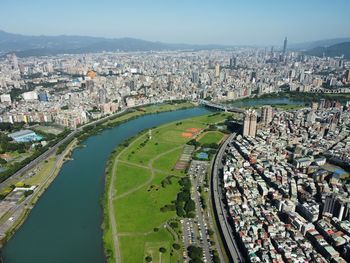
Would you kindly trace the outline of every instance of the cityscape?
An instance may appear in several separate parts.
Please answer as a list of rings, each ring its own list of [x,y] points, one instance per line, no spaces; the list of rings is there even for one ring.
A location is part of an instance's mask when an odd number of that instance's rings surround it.
[[[339,11],[340,4],[321,0],[318,7],[307,3],[295,19],[288,13],[284,22],[273,12],[296,11],[291,3],[236,3],[220,0],[220,6],[196,0],[192,3],[115,3],[103,14],[97,14],[102,8],[96,4],[79,9],[84,2],[74,3],[64,16],[67,22],[54,16],[62,8],[67,8],[69,3],[44,3],[36,10],[23,2],[17,13],[24,14],[27,10],[33,14],[31,22],[25,16],[17,21],[4,14],[4,28],[0,28],[0,263],[83,262],[133,263],[140,262],[166,263],[237,262],[350,262],[350,34],[345,25],[350,22],[344,7]],[[83,34],[79,23],[74,21],[83,15],[75,10],[84,10],[86,16],[102,18],[94,24],[86,22],[92,34]],[[126,18],[128,9],[140,17],[120,28],[115,26]],[[54,17],[47,21],[52,33],[47,33],[46,25],[38,32],[40,20],[50,14]],[[333,20],[334,28],[317,18],[327,13]],[[259,22],[261,11],[266,7],[271,18]],[[236,17],[226,21],[220,14],[226,14],[238,9]],[[18,7],[13,3],[5,3],[3,9],[10,13]],[[211,14],[210,22],[203,18],[202,14]],[[235,35],[223,34],[231,27]],[[187,35],[186,27],[195,29]],[[301,22],[310,23],[298,29]],[[336,16],[336,9],[345,16]]]

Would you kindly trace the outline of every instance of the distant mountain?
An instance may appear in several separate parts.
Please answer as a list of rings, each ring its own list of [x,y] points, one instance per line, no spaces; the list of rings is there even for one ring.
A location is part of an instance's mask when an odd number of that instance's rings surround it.
[[[0,54],[5,54],[10,52],[14,52],[20,57],[48,55],[63,54],[63,53],[68,54],[87,53],[107,51],[149,51],[172,50],[196,50],[205,49],[228,48],[228,46],[214,45],[201,45],[179,44],[169,44],[165,43],[148,41],[132,38],[116,38],[114,39],[98,37],[78,36],[68,36],[64,35],[58,36],[29,36],[9,33],[0,30]]]
[[[326,47],[317,47],[310,49],[307,52],[306,50],[306,54],[316,56],[322,57],[324,55],[327,57],[333,57],[340,56],[344,55],[344,58],[349,59],[350,59],[350,41],[348,42],[346,42],[333,45]]]
[[[290,49],[297,50],[307,50],[318,47],[326,47],[346,42],[350,42],[350,37],[346,37],[342,38],[338,38],[321,40],[307,42],[290,44],[289,47]]]

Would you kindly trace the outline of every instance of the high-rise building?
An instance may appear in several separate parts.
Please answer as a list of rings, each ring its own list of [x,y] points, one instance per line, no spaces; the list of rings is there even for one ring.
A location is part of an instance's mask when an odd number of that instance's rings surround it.
[[[283,52],[284,57],[286,55],[287,45],[287,38],[286,36],[284,40],[283,51]]]
[[[271,106],[265,106],[263,107],[262,108],[261,116],[262,118],[262,123],[265,125],[267,125],[271,123],[273,115],[272,108]]]
[[[246,111],[244,119],[243,132],[243,136],[246,136],[255,137],[257,129],[257,114],[255,110],[248,109],[250,110]]]
[[[19,66],[17,57],[15,53],[11,54],[9,54],[8,57],[11,64],[12,69],[16,70],[19,69]]]
[[[38,93],[38,97],[39,101],[44,102],[48,102],[48,95],[46,91],[43,91]]]
[[[347,82],[350,82],[350,70],[348,70],[350,69],[346,70],[345,74],[345,78]]]
[[[325,107],[325,99],[320,99],[319,108],[320,109],[324,109]]]
[[[230,67],[231,69],[236,67],[237,65],[237,59],[234,55],[231,59],[230,57]]]
[[[107,102],[107,97],[106,99],[107,95],[106,97],[107,94],[105,93],[107,93],[105,89],[104,88],[100,88],[102,89],[99,89],[98,94],[98,100],[99,104],[103,104]]]
[[[217,63],[215,67],[215,77],[218,78],[219,78],[220,74],[220,65]]]
[[[311,104],[311,108],[313,111],[317,111],[318,107],[318,103],[316,102],[312,102]]]
[[[196,71],[192,72],[192,74],[191,81],[196,84],[200,83],[199,82],[199,76],[198,72],[194,72]]]

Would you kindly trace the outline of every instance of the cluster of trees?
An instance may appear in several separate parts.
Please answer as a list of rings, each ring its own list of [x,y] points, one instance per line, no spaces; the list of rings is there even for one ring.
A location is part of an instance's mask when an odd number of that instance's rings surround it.
[[[200,193],[200,199],[201,205],[203,209],[206,209],[207,206],[205,197],[203,191],[202,186],[199,186],[198,192]]]
[[[201,147],[205,148],[218,149],[219,147],[220,146],[216,143],[206,143],[201,145],[203,146]]]
[[[43,147],[36,147],[34,150],[33,154],[20,162],[16,162],[8,166],[6,170],[0,173],[0,182],[2,182],[22,168],[38,157],[65,137],[69,134],[69,130],[65,130],[65,131],[58,135],[55,140],[52,140]]]
[[[7,122],[3,122],[1,123],[0,124],[0,131],[12,132],[23,129],[23,128],[25,124],[24,122],[12,123],[14,124]]]
[[[171,180],[173,176],[171,175],[169,176],[168,176],[161,181],[161,186],[164,188],[168,185],[172,184],[172,181]]]
[[[196,148],[200,146],[200,144],[196,139],[192,139],[185,144],[190,145],[192,145],[196,147]]]
[[[202,248],[192,245],[187,248],[188,255],[191,260],[190,259],[190,263],[203,263],[202,256],[203,256],[203,252]]]
[[[195,203],[191,198],[191,183],[189,178],[188,177],[184,177],[180,179],[179,183],[182,187],[181,186],[181,191],[177,194],[177,198],[175,202],[176,212],[178,216],[183,217],[194,218],[195,216]]]
[[[174,211],[176,210],[176,206],[173,204],[167,204],[159,209],[161,210],[159,211],[163,212]]]

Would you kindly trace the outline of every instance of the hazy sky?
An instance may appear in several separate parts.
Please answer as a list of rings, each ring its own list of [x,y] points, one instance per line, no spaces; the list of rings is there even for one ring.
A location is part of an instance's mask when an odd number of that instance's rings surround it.
[[[155,41],[178,43],[192,43],[203,44],[207,43],[228,44],[251,44],[255,45],[276,44],[282,45],[283,40],[286,35],[291,43],[339,37],[350,37],[350,0],[123,0],[31,0],[0,0],[0,29],[10,32],[34,35],[57,35],[61,34],[112,37],[132,37]]]

